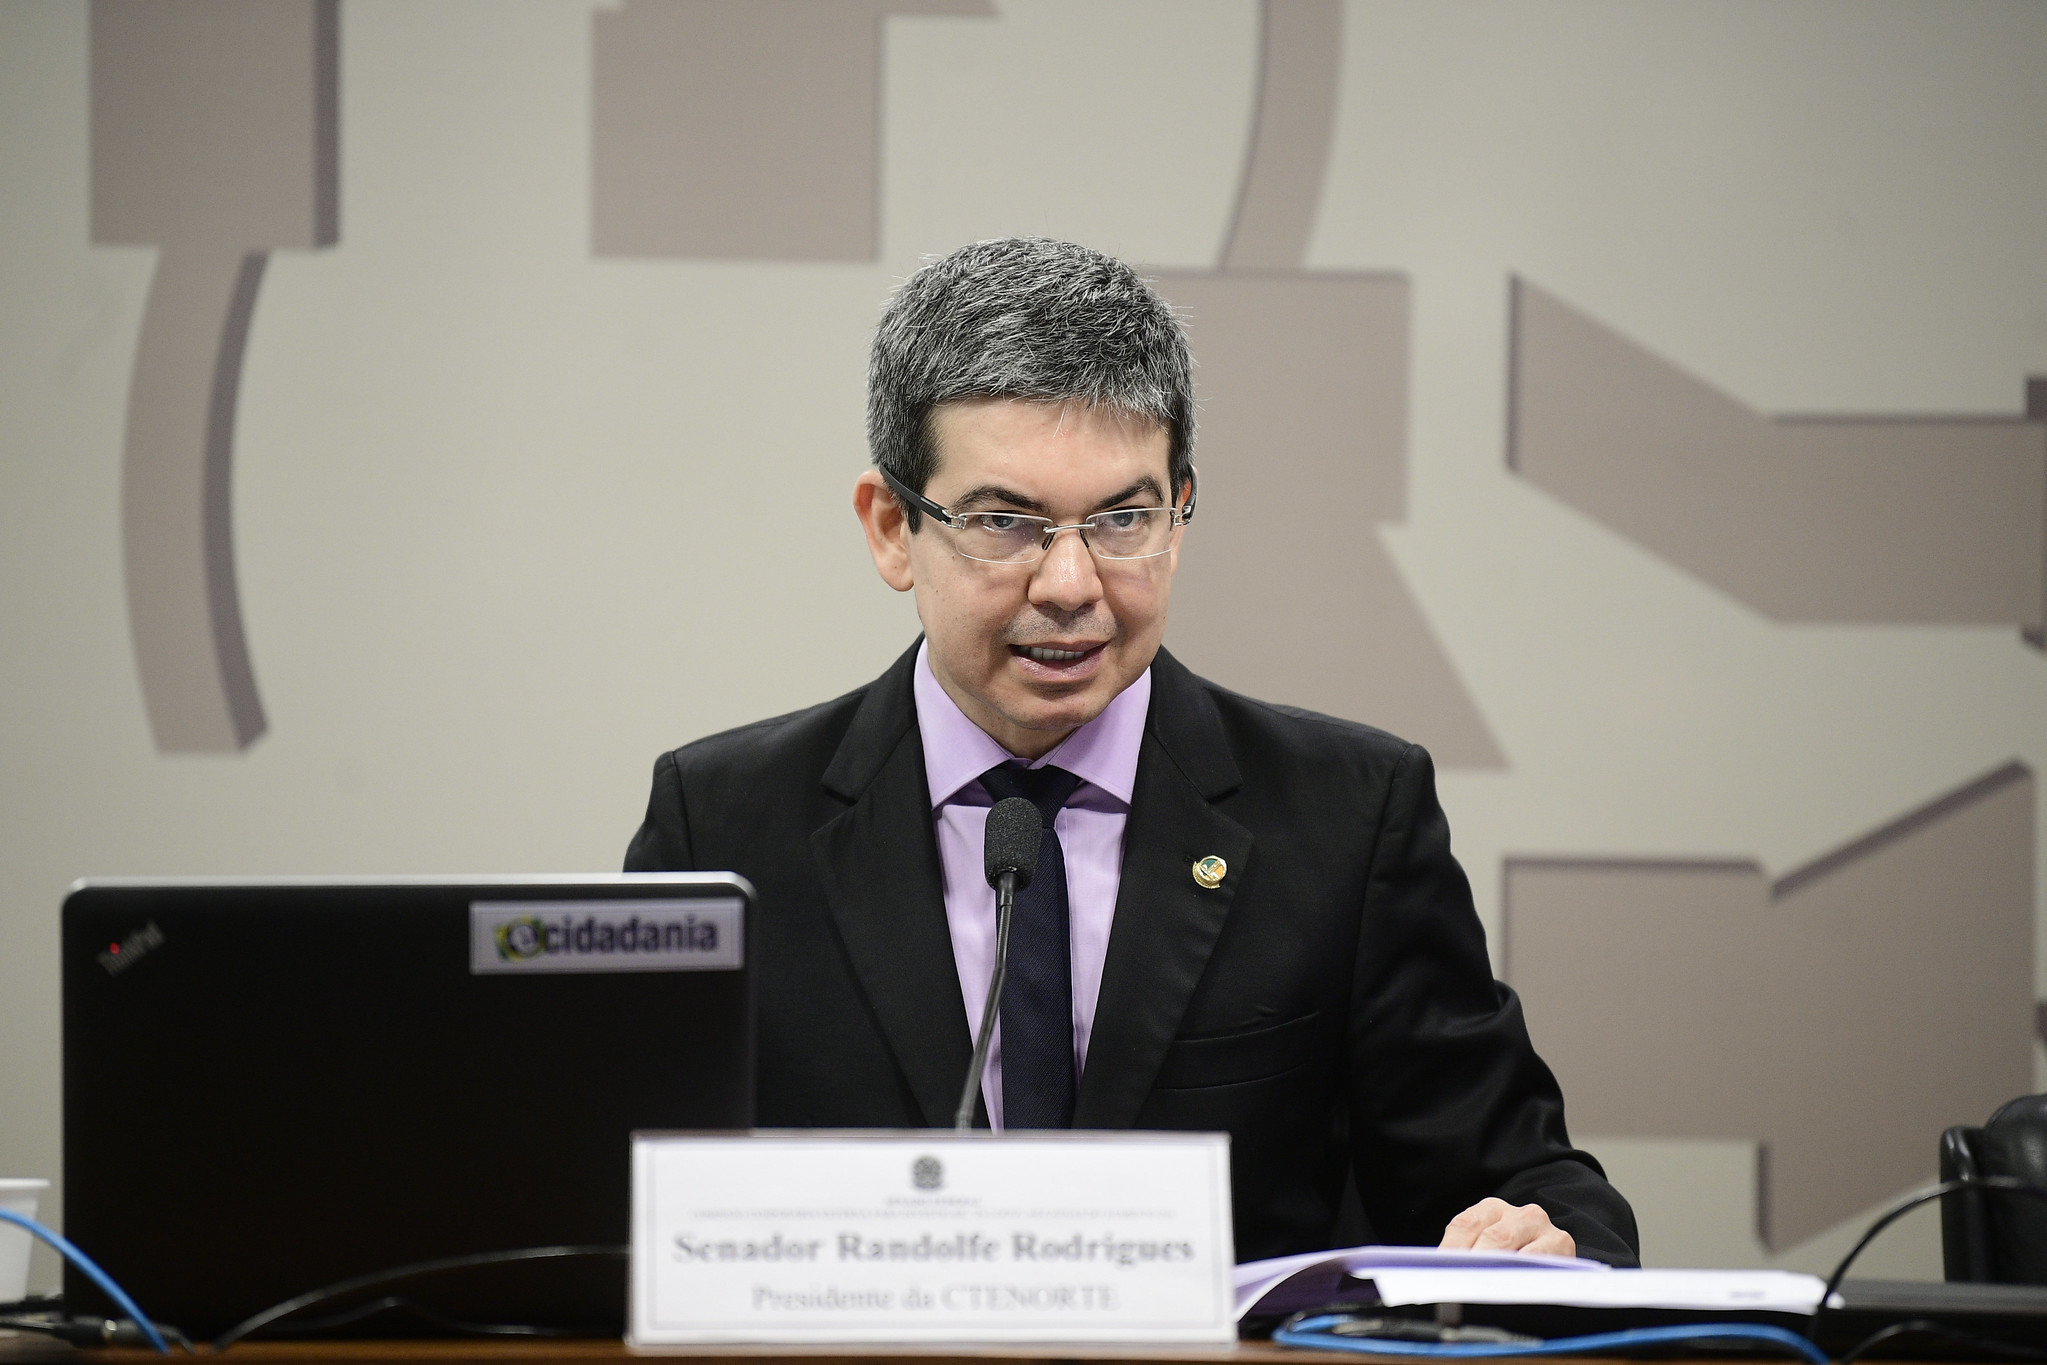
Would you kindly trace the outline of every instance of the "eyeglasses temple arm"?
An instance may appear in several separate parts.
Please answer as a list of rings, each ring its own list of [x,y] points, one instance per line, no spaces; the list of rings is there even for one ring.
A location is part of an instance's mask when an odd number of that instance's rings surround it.
[[[879,471],[892,492],[900,503],[906,503],[933,517],[946,526],[956,525],[956,519],[950,511],[926,497],[910,489],[885,468]]]

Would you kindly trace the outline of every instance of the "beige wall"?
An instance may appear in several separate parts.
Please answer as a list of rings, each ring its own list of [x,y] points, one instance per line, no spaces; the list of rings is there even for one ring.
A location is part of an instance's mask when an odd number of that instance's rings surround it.
[[[843,116],[872,119],[870,191],[748,179],[749,203],[827,192],[835,208],[762,259],[712,259],[739,231],[722,218],[593,240],[597,209],[659,218],[671,200],[593,189],[593,161],[632,166],[592,123],[600,32],[724,33],[722,0],[682,0],[701,22],[633,30],[633,9],[563,0],[340,0],[338,226],[193,229],[209,242],[216,315],[231,316],[237,254],[268,252],[232,391],[231,574],[262,720],[167,732],[145,694],[124,487],[152,430],[131,435],[131,390],[149,371],[146,306],[173,258],[144,205],[121,236],[95,208],[94,126],[113,104],[150,129],[143,86],[92,89],[91,10],[78,0],[11,0],[0,19],[0,1173],[60,1176],[55,912],[80,874],[582,870],[616,866],[660,748],[856,686],[912,637],[914,615],[872,576],[847,507],[861,462],[865,342],[882,297],[925,253],[1018,231],[1079,238],[1181,280],[1196,337],[1262,312],[1245,267],[1399,306],[1356,334],[1360,355],[1405,342],[1404,393],[1326,382],[1330,412],[1363,403],[1368,440],[1311,413],[1306,448],[1264,453],[1241,414],[1213,412],[1212,486],[1185,553],[1218,555],[1182,584],[1188,654],[1221,678],[1395,724],[1445,752],[1444,794],[1488,924],[1498,935],[1506,868],[1742,865],[1765,888],[1887,829],[2007,765],[2047,764],[2047,658],[2020,638],[2039,600],[2007,582],[2040,528],[2015,524],[1985,554],[2005,584],[1995,610],[1831,609],[1823,592],[1781,606],[1741,577],[1759,561],[1797,575],[1801,548],[1781,531],[1753,557],[1722,552],[1681,500],[1713,483],[1722,447],[1643,422],[1586,448],[1567,421],[1540,428],[1545,465],[1510,467],[1514,279],[1610,338],[1535,370],[1580,418],[1645,374],[1749,432],[1803,416],[2004,418],[2000,476],[2026,487],[2040,426],[2019,424],[2026,378],[2047,367],[2047,10],[2031,3],[1666,0],[1294,4],[1294,36],[1333,21],[1334,102],[1261,100],[1262,9],[1251,0],[861,4],[873,23],[809,43],[804,61],[874,64],[830,88]],[[1807,1207],[1796,1239],[1761,1240],[1758,1132],[1684,1131],[1605,1106],[1611,1130],[1579,1129],[1640,1204],[1652,1263],[1817,1264],[1864,1211]],[[1995,870],[1985,924],[2038,957],[2038,808],[2028,774],[2004,785],[1994,834],[1917,848],[1969,847]],[[1260,469],[1285,469],[1328,540],[1259,550],[1240,528],[1280,524]],[[261,90],[316,93],[318,4],[278,39]],[[1939,482],[1854,490],[1892,518],[1926,502],[1944,530],[1913,553],[1971,540]],[[2040,1075],[2030,1036],[1985,1025],[1986,1075]],[[1215,403],[1263,350],[1250,323],[1216,344]],[[1532,1021],[1569,1075],[1584,1015],[1567,1000]],[[1254,225],[1294,254],[1228,253],[1253,148]],[[1933,1271],[1937,1238],[1922,1220],[1884,1251],[1889,1269]],[[1675,468],[1610,506],[1599,461]],[[1844,943],[1858,925],[1852,866],[1818,896]],[[1741,498],[1768,498],[1770,439],[1741,446]],[[215,591],[197,502],[186,524],[193,594]],[[191,408],[179,458],[196,479],[218,434]],[[1602,924],[1669,910],[1648,890],[1598,906]],[[1725,924],[1797,910],[1801,897],[1756,893]],[[219,354],[165,353],[217,393]],[[1921,477],[1942,446],[1871,456]],[[1915,1122],[1981,1120],[1939,1094]],[[1551,939],[1544,981],[1568,980],[1570,940]],[[1354,519],[1322,487],[1375,490]],[[1272,584],[1247,604],[1233,562]],[[301,169],[320,174],[315,116]]]

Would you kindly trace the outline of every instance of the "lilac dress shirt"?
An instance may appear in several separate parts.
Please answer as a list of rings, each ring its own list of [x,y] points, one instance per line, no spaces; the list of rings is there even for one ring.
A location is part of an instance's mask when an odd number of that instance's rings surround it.
[[[1149,668],[1102,711],[1030,767],[1054,764],[1084,779],[1055,822],[1067,869],[1076,1076],[1085,1062],[1119,885],[1124,838],[1151,690]],[[992,800],[977,779],[990,768],[1016,758],[964,714],[939,683],[928,662],[928,645],[920,647],[914,671],[914,694],[941,865],[945,909],[971,1035],[978,1028],[995,960],[996,898],[984,875],[984,831]],[[982,1092],[993,1128],[1002,1129],[1001,1038],[998,1022],[990,1048]]]

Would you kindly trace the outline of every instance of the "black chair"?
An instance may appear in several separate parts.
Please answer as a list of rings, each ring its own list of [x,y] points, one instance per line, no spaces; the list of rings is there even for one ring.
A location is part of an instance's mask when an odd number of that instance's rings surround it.
[[[1947,1281],[2047,1285],[2047,1196],[1974,1188],[1951,1193],[1941,1200],[1944,1268]],[[1982,1127],[1952,1126],[1942,1134],[1939,1151],[1941,1181],[1981,1176],[2009,1176],[2047,1190],[2047,1094],[2016,1098],[1998,1109]]]

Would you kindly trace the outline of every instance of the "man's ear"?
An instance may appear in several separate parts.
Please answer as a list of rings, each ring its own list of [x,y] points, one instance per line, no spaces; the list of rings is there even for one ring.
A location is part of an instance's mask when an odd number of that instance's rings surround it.
[[[1195,491],[1198,486],[1198,471],[1190,466],[1190,478],[1186,485],[1176,491],[1175,499],[1172,505],[1176,508],[1184,506],[1188,499],[1195,496]],[[1183,529],[1175,538],[1169,552],[1167,567],[1168,574],[1176,572],[1181,543],[1185,533]]]
[[[869,469],[856,480],[853,503],[879,574],[890,587],[900,592],[909,591],[915,582],[910,560],[909,545],[910,530],[902,508],[878,472]]]

